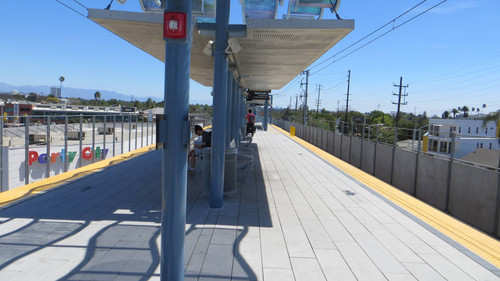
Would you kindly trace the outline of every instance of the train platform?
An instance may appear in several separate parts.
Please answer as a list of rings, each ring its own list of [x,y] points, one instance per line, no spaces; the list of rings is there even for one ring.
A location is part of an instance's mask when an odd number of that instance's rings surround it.
[[[188,175],[188,186],[185,255],[185,280],[433,280],[500,280],[500,243],[495,239],[451,217],[330,155],[274,126],[266,132],[259,130],[248,147],[253,150],[253,163],[245,180],[239,183],[235,192],[225,194],[223,210],[208,209],[209,195],[203,190],[201,160],[194,175]],[[161,151],[155,151],[151,147],[92,164],[68,173],[0,194],[0,280],[160,280]]]

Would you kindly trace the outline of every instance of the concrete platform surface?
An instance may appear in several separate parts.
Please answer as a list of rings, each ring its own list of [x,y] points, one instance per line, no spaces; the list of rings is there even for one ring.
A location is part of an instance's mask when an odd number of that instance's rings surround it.
[[[224,208],[217,211],[208,209],[208,194],[202,191],[201,160],[198,165],[196,175],[188,175],[188,189],[185,255],[186,263],[186,280],[430,280],[499,280],[498,269],[431,228],[303,147],[272,126],[268,132],[258,131],[246,152],[253,151],[253,166],[242,166],[239,172],[245,174],[244,169],[250,168],[248,176],[239,184],[236,192],[225,195]],[[4,209],[0,211],[0,280],[159,280],[161,152],[154,151],[110,167]]]

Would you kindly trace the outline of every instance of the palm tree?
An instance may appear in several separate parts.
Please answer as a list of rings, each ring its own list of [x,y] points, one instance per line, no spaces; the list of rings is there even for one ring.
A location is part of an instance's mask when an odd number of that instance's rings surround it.
[[[453,118],[455,118],[456,114],[460,111],[455,108],[453,108],[451,112],[453,114]]]
[[[101,93],[98,91],[97,90],[94,94],[94,97],[97,105],[97,101],[101,99]]]
[[[59,93],[62,98],[62,82],[66,81],[64,80],[66,79],[62,76],[59,77],[60,85],[60,89]]]
[[[448,119],[450,114],[450,112],[448,111],[444,111],[442,115],[443,120],[444,119]]]
[[[461,106],[461,111],[464,112],[464,117],[468,117],[469,108],[467,106],[463,106],[462,108]]]

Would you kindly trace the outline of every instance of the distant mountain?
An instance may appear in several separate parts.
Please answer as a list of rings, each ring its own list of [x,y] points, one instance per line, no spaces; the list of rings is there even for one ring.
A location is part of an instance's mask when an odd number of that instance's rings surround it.
[[[88,100],[94,99],[94,93],[98,90],[101,94],[102,98],[107,100],[112,99],[116,99],[125,101],[129,101],[132,97],[129,95],[122,94],[112,91],[101,90],[93,89],[80,89],[67,87],[63,87],[62,92],[63,98],[69,97],[80,98]],[[0,93],[10,93],[15,90],[22,94],[28,94],[32,92],[39,94],[48,95],[50,94],[50,86],[40,85],[42,86],[33,86],[29,85],[19,86],[15,86],[0,82]],[[143,102],[150,98],[158,102],[162,100],[155,97],[146,97],[134,96],[134,100],[137,100]]]

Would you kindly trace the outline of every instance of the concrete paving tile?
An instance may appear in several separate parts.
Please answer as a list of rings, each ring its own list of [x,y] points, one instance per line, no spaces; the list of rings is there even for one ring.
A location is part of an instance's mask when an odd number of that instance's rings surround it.
[[[206,255],[204,254],[194,254],[190,257],[192,258],[186,262],[188,262],[185,273],[185,279],[188,280],[198,280],[199,276],[201,272],[202,268]]]
[[[325,276],[327,280],[355,281],[356,279],[349,266],[344,259],[338,250],[324,249],[315,249],[315,253],[318,261]]]
[[[423,262],[419,256],[414,252],[396,236],[394,235],[384,227],[374,227],[369,229],[370,231],[377,240],[400,262]]]
[[[2,269],[4,270],[0,270],[0,280],[13,280],[23,272],[21,271],[8,270]]]
[[[496,280],[500,280],[500,277],[494,274],[464,254],[460,251],[450,246],[448,247],[435,247],[434,249],[438,251],[441,255],[446,256],[448,260],[470,276],[472,276],[476,280],[489,281]]]
[[[378,267],[382,273],[400,273],[404,274],[408,272],[395,257],[376,239],[372,235],[360,234],[353,234],[356,241],[363,250]]]
[[[348,231],[335,216],[331,215],[333,216],[320,216],[318,217],[320,221],[332,240],[335,242],[348,241],[354,241],[354,239],[350,233]]]
[[[1,223],[0,226],[0,237],[6,235],[7,235],[13,232],[18,231],[24,227],[25,227],[34,221],[34,219],[26,218],[15,218],[15,219]]]
[[[414,252],[418,254],[436,254],[437,252],[424,241],[403,226],[399,224],[384,224],[385,227],[394,235],[399,239],[408,247]]]
[[[339,212],[335,213],[336,217],[347,231],[352,235],[357,234],[369,234],[369,231],[349,212]]]
[[[315,219],[313,220],[301,220],[302,225],[313,249],[336,249],[335,245],[319,220]]]
[[[264,270],[264,280],[267,281],[285,281],[283,280],[291,281],[295,280],[295,278],[292,269],[274,268],[266,268],[266,267],[262,270]]]
[[[440,255],[420,254],[420,257],[428,264],[432,267],[443,276],[446,280],[461,280],[465,281],[470,280],[475,280],[467,274],[460,268],[453,264],[448,260],[444,257]]]
[[[383,274],[359,246],[356,242],[335,242],[336,245],[340,253],[343,257],[356,277],[360,281],[365,281],[386,280]]]
[[[282,232],[278,231],[272,230],[261,229],[262,257],[263,262],[262,263],[264,268],[291,268],[286,244]]]
[[[429,265],[425,263],[402,263],[405,267],[417,280],[422,281],[442,281],[447,280]]]
[[[233,245],[236,235],[237,231],[232,229],[216,229],[218,228],[214,229],[214,230],[210,244],[218,244]]]
[[[307,258],[313,258],[315,257],[310,243],[306,235],[302,225],[290,224],[282,224],[283,233],[285,240],[286,246],[290,257]]]
[[[388,280],[391,281],[417,281],[413,275],[409,274],[388,273],[387,273],[385,275]]]
[[[200,280],[212,280],[216,279],[223,280],[230,280],[232,271],[232,265],[234,257],[233,252],[233,245],[227,245],[211,244],[206,255],[205,259],[200,275]]]
[[[261,242],[260,237],[251,237],[245,236],[240,238],[235,246],[235,255],[233,263],[232,278],[235,280],[262,280],[262,261]]]
[[[322,270],[318,262],[314,257],[314,259],[304,258],[291,258],[292,267],[296,281],[306,281],[313,280],[317,281],[326,280]]]

